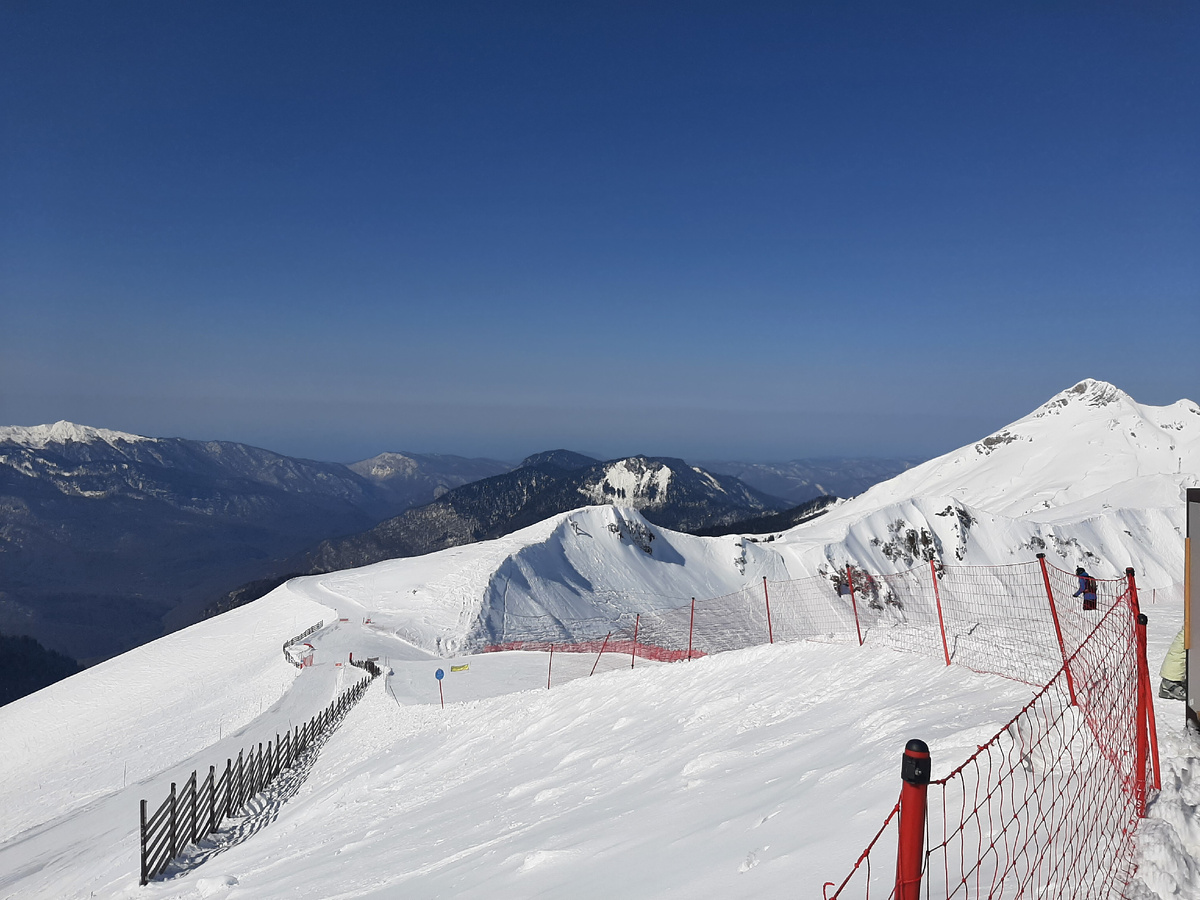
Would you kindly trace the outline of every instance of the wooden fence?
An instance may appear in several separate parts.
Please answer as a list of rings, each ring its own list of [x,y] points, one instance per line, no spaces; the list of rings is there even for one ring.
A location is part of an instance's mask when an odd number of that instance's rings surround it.
[[[323,619],[299,634],[282,643],[284,659],[297,668],[303,668],[305,664],[292,658],[287,649],[292,645],[300,642],[323,627]]]
[[[284,769],[290,768],[318,737],[332,731],[381,671],[372,660],[352,663],[368,672],[369,677],[344,691],[321,712],[314,716],[304,725],[276,737],[275,741],[239,752],[236,760],[229,758],[219,777],[215,766],[210,766],[207,776],[200,782],[195,770],[180,791],[173,781],[169,794],[155,812],[149,814],[146,799],[140,802],[140,837],[141,851],[140,884],[145,885],[164,870],[186,848],[218,831],[223,821],[239,813],[252,798],[269,786]]]

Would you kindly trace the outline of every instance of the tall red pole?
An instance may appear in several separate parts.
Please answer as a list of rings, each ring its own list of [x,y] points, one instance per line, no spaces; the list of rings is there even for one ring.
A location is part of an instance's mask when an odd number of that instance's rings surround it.
[[[1062,632],[1050,581],[1044,553],[1038,553],[1037,557],[1039,561],[1049,605],[1064,664],[1071,705],[1076,706],[1077,702],[1071,670],[1067,663],[1069,659]]]
[[[635,622],[635,627],[633,639],[633,645],[631,653],[631,670],[634,666],[636,657],[637,642],[639,625],[640,625],[640,613],[636,615]]]
[[[763,576],[764,597],[766,605],[766,610],[768,629],[769,643],[773,644],[773,634],[768,590],[767,589],[767,580],[766,576]]]
[[[906,744],[902,765],[902,784],[900,800],[895,900],[919,900],[924,858],[924,837],[926,824],[927,792],[931,771],[931,760],[927,743],[915,738]]]
[[[863,638],[857,610],[856,598],[853,581],[851,565],[847,562],[847,579],[849,587],[852,605],[856,623],[856,629],[860,646],[863,646]]]
[[[551,685],[552,664],[553,658],[554,646],[552,643],[550,646],[548,670],[547,685],[547,689],[550,689]]]
[[[591,671],[590,675],[594,675],[597,666],[607,646],[608,641],[611,636],[611,632],[606,635],[599,653]]]
[[[931,574],[935,596],[935,601],[937,609],[946,665],[950,666],[951,662],[945,630],[942,606],[940,599],[940,593],[937,576],[935,560],[930,560]]]
[[[438,679],[439,692],[439,696],[442,710],[444,708],[444,697],[442,685],[442,681]]]
[[[695,601],[694,596],[691,600],[691,610],[689,628],[689,642],[687,659],[690,661],[692,657],[694,623]]]
[[[1132,611],[1135,617],[1138,667],[1138,745],[1136,779],[1139,786],[1139,815],[1144,817],[1146,797],[1145,770],[1148,755],[1152,767],[1151,788],[1161,789],[1160,766],[1151,684],[1148,669],[1146,638],[1147,617],[1141,614],[1134,569],[1129,566],[1126,573]]]

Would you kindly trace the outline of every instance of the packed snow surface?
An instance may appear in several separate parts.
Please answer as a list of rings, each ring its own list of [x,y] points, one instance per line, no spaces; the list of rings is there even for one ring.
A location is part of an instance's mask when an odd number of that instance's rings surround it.
[[[8,820],[0,854],[0,897],[41,897],[432,897],[521,898],[561,894],[640,897],[819,896],[822,883],[843,877],[897,798],[899,750],[914,736],[931,744],[937,778],[997,731],[1030,698],[1031,687],[881,648],[805,643],[757,647],[669,665],[647,663],[545,688],[547,654],[515,652],[436,658],[361,617],[360,605],[334,597],[317,579],[299,579],[262,600],[158,641],[0,709],[0,752],[6,761],[0,796]],[[145,888],[137,887],[137,803],[160,803],[170,784],[302,722],[361,674],[343,663],[349,654],[378,656],[388,670],[311,760],[283,778],[193,858]],[[1161,896],[1200,897],[1192,874],[1197,858],[1190,766],[1200,747],[1182,728],[1182,705],[1158,702],[1166,787],[1141,835],[1142,887]],[[1150,590],[1146,597],[1155,667],[1180,620],[1180,592]],[[282,642],[319,618],[327,624],[312,637],[317,665],[300,671],[283,662]],[[445,709],[439,703],[436,668],[444,669]],[[171,739],[178,739],[179,759],[169,762]]]

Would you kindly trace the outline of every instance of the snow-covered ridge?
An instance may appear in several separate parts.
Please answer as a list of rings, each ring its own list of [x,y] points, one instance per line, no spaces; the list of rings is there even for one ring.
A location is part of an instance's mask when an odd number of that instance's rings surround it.
[[[30,448],[43,449],[51,444],[104,442],[111,444],[118,442],[153,442],[158,439],[123,432],[72,423],[63,419],[53,424],[32,426],[0,426],[0,443],[9,442]]]
[[[411,477],[417,473],[419,466],[417,461],[400,453],[390,452],[385,452],[369,459],[351,464],[349,468],[361,475],[377,480],[384,480],[398,476]]]
[[[1120,505],[1161,507],[1167,482],[1175,493],[1195,484],[1195,473],[1200,471],[1200,408],[1191,399],[1160,407],[1142,405],[1111,384],[1089,378],[1056,395],[1032,413],[973,444],[931,460],[873,488],[853,500],[847,515],[858,515],[916,497],[947,496],[976,509],[1011,517],[1036,515],[1043,518],[1082,501],[1092,501],[1098,513],[1112,490],[1123,491]],[[1135,480],[1148,478],[1158,482],[1141,502],[1124,489]]]
[[[668,487],[672,477],[672,470],[665,465],[657,467],[647,465],[645,459],[623,459],[609,467],[599,482],[587,488],[581,488],[580,493],[589,498],[593,503],[604,504],[614,497],[636,508],[663,504],[666,500]]]

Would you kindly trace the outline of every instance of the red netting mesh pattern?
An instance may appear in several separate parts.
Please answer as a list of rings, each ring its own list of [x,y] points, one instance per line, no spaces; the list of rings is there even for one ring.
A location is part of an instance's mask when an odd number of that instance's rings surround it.
[[[779,641],[809,640],[866,643],[948,660],[972,669],[1040,685],[1052,677],[1068,654],[1077,649],[1096,613],[1081,614],[1078,602],[1063,614],[1063,643],[1059,644],[1041,569],[1037,563],[997,567],[955,567],[933,564],[890,575],[875,575],[853,567],[846,573],[775,582],[764,580],[723,596],[608,618],[574,619],[505,613],[499,634],[484,642],[484,650],[517,649],[591,653],[604,657],[611,653],[668,661]],[[1113,598],[1123,582],[1101,582],[1101,608]],[[1061,596],[1067,574],[1051,568],[1056,594]],[[606,606],[615,604],[612,592],[599,592]],[[645,606],[645,597],[638,595],[632,605]],[[606,659],[595,670],[606,670]]]
[[[1138,681],[1145,676],[1138,658],[1135,612],[1125,579],[1097,583],[1097,610],[1084,610],[1082,600],[1071,597],[1078,585],[1074,576],[1048,566],[1042,587],[1049,581],[1060,623],[1057,631],[1051,614],[1048,625],[1054,651],[1062,655],[1056,632],[1061,629],[1069,657],[1027,706],[961,766],[930,784],[923,896],[944,898],[1008,898],[1029,897],[1120,898],[1135,872],[1133,836],[1153,773],[1150,758],[1139,758],[1138,743],[1145,747],[1146,710],[1138,705]],[[880,840],[892,817],[830,898],[895,897],[895,840]],[[1026,643],[1029,661],[1046,654],[1045,634]],[[1046,628],[1046,622],[1030,608],[1030,627]],[[1019,572],[1015,583],[1029,585]]]
[[[640,660],[667,662],[776,641],[810,640],[869,643],[923,655],[1044,687],[1006,726],[956,770],[930,785],[925,897],[1000,898],[1032,897],[1119,898],[1134,873],[1132,837],[1151,775],[1151,759],[1137,751],[1146,715],[1138,700],[1139,679],[1145,679],[1138,656],[1134,609],[1127,579],[1096,580],[1097,608],[1086,610],[1075,575],[1039,562],[993,567],[943,566],[935,562],[900,573],[879,576],[852,567],[846,572],[780,582],[763,581],[727,595],[614,618],[575,619],[507,614],[501,635],[487,643],[486,650],[530,649],[551,651],[547,684],[633,666]],[[895,896],[895,809],[831,897]]]

